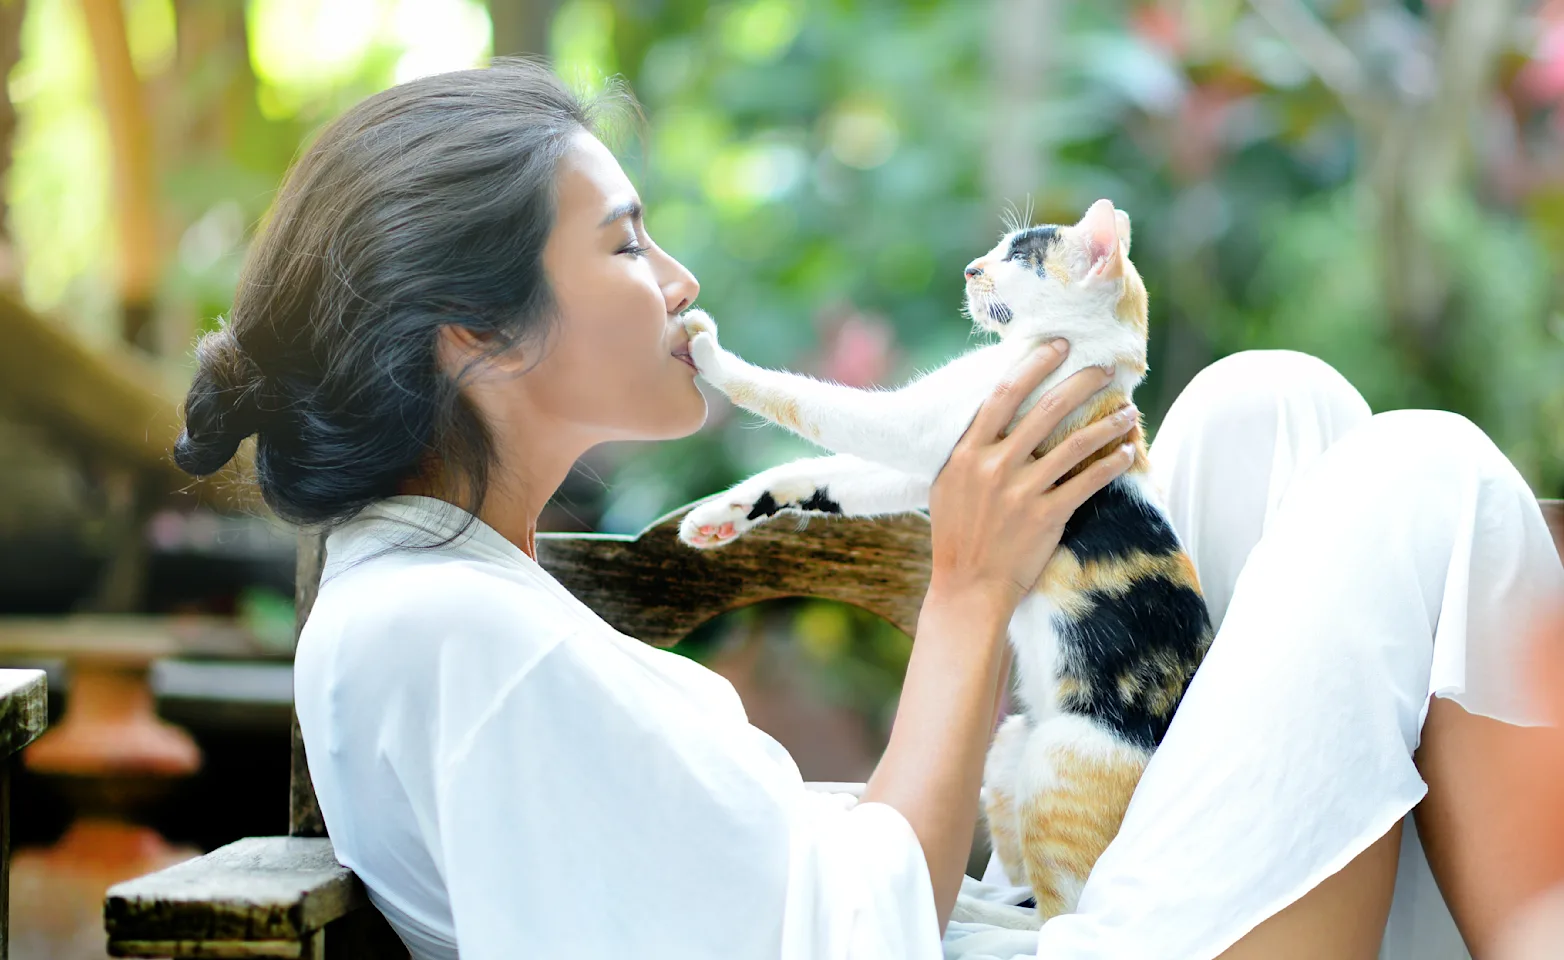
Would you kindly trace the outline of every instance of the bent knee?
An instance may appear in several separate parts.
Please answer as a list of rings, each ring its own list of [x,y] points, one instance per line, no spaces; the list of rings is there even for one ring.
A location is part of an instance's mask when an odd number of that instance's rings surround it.
[[[1202,369],[1182,391],[1175,405],[1193,408],[1202,420],[1215,424],[1243,423],[1258,417],[1269,421],[1276,413],[1302,414],[1329,427],[1338,435],[1369,418],[1369,405],[1345,377],[1329,364],[1312,355],[1290,350],[1252,350],[1231,354]]]
[[[1476,424],[1460,414],[1437,410],[1397,410],[1376,415],[1359,429],[1353,439],[1360,448],[1362,456],[1370,460],[1377,469],[1415,473],[1490,473],[1498,467],[1506,473],[1513,472],[1513,467],[1494,443]]]
[[[1327,403],[1362,408],[1366,416],[1367,404],[1346,378],[1328,363],[1312,355],[1292,350],[1244,350],[1219,359],[1198,373],[1186,389],[1250,401],[1261,395],[1294,398],[1306,398]]]

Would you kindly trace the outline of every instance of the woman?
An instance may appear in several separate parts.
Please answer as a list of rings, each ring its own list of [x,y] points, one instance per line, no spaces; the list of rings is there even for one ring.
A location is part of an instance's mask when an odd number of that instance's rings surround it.
[[[333,525],[321,591],[297,652],[296,699],[313,779],[338,858],[356,871],[416,957],[611,956],[847,958],[935,957],[960,881],[1003,670],[1004,627],[1025,585],[1035,581],[1073,508],[1126,466],[1112,458],[1055,487],[1073,464],[1063,452],[1033,462],[1028,443],[1103,385],[1097,370],[1077,375],[1002,439],[1016,405],[1061,359],[1044,349],[984,406],[933,487],[933,573],[889,745],[860,803],[807,792],[785,750],[748,724],[730,686],[693,663],[614,633],[534,562],[537,514],[579,455],[601,441],[685,436],[705,417],[678,317],[698,295],[696,279],[649,239],[634,188],[591,131],[590,113],[541,67],[513,62],[411,82],[366,100],[329,127],[288,176],[265,230],[252,245],[227,326],[203,339],[176,459],[198,476],[220,469],[246,435],[258,434],[256,476],[269,505],[287,520]],[[1076,914],[1047,924],[1039,942],[1043,957],[1374,956],[1395,888],[1400,911],[1418,908],[1416,874],[1395,883],[1402,819],[1416,804],[1431,862],[1467,940],[1481,957],[1504,911],[1522,895],[1502,869],[1511,849],[1488,842],[1473,759],[1525,718],[1503,669],[1514,617],[1563,578],[1530,492],[1478,430],[1448,414],[1369,415],[1360,397],[1323,364],[1288,353],[1232,357],[1201,376],[1169,415],[1153,454],[1222,629]]]

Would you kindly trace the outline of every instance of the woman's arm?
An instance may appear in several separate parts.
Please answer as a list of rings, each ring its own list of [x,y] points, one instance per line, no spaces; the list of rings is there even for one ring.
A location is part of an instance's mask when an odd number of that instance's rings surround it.
[[[862,798],[895,807],[909,822],[923,847],[942,929],[955,903],[975,823],[986,747],[991,734],[1005,656],[1006,628],[1018,602],[1028,593],[1057,546],[1065,524],[1076,507],[1129,466],[1132,456],[1122,449],[1060,485],[1053,484],[1088,455],[1128,431],[1134,420],[1107,418],[1079,431],[1075,438],[1034,462],[1030,453],[1071,412],[1110,379],[1099,367],[1080,372],[1043,397],[1008,437],[1000,437],[1022,401],[1063,360],[1064,350],[1050,346],[1039,351],[986,401],[935,482],[929,499],[933,529],[933,571],[888,747]]]

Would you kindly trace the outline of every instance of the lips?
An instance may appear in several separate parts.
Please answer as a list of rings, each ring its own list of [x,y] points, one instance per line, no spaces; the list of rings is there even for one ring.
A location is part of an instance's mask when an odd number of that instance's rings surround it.
[[[688,344],[686,343],[673,351],[671,355],[686,364],[693,370],[697,369],[690,352]]]

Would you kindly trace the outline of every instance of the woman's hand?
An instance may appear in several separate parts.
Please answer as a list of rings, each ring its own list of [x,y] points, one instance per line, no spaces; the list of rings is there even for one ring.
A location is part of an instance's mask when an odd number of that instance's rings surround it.
[[[1080,429],[1040,459],[1033,459],[1033,452],[1080,404],[1111,382],[1111,374],[1096,366],[1080,371],[1045,393],[1007,436],[1002,434],[1024,401],[1063,361],[1069,346],[1061,339],[1040,348],[1001,383],[981,408],[932,486],[930,498],[933,544],[932,591],[960,593],[972,590],[1001,597],[1011,610],[1032,589],[1059,542],[1067,520],[1084,501],[1126,470],[1134,460],[1133,448],[1126,443],[1062,483],[1057,482],[1088,457],[1129,432],[1139,417],[1132,405]]]

